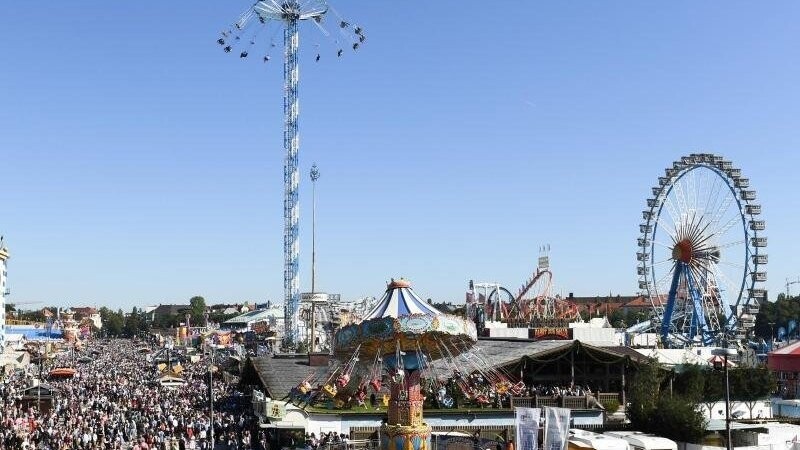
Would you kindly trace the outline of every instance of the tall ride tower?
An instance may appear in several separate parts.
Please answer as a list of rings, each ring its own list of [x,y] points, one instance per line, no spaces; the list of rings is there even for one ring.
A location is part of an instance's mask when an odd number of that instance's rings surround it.
[[[7,277],[6,262],[10,256],[9,252],[3,241],[2,237],[0,237],[0,353],[4,352],[5,344],[5,298],[7,291],[7,284],[6,279]]]
[[[301,21],[312,21],[324,36],[335,43],[336,57],[342,57],[345,47],[351,47],[355,52],[366,39],[361,28],[341,18],[325,0],[262,0],[256,2],[241,15],[238,21],[217,40],[227,54],[238,50],[240,58],[247,58],[256,44],[262,30],[270,28],[283,28],[284,45],[284,148],[286,153],[284,171],[284,235],[283,239],[284,257],[284,307],[285,343],[293,346],[297,344],[300,295],[299,264],[299,165],[298,161],[299,143],[298,121],[299,111],[298,90],[299,76],[298,61],[299,39],[298,27]],[[328,13],[334,14],[339,21],[336,25],[338,36],[334,39],[324,26],[324,20]],[[271,60],[272,42],[263,58],[264,64]],[[319,62],[322,57],[318,51],[315,59]]]

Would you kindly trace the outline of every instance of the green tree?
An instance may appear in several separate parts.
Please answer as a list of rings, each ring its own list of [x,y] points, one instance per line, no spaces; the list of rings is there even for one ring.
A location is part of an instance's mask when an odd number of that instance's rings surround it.
[[[100,314],[104,332],[107,336],[114,337],[122,336],[124,325],[124,318],[121,310],[115,312],[105,307],[102,307],[99,312]]]
[[[204,323],[204,318],[206,311],[206,306],[205,299],[201,296],[195,296],[190,299],[190,308],[191,320],[193,324],[198,325]]]
[[[131,312],[128,316],[124,318],[123,334],[128,337],[133,337],[139,335],[144,329],[144,320],[142,316],[136,307],[133,307]]]
[[[787,327],[789,320],[800,320],[800,297],[786,297],[785,294],[778,294],[776,302],[761,302],[754,329],[755,335],[769,341],[771,336],[775,336],[779,327]]]
[[[692,443],[700,443],[705,433],[706,421],[703,415],[697,408],[697,404],[676,396],[660,396],[655,413],[651,415],[649,422],[650,429],[645,430],[651,433],[657,433],[662,436],[673,440]]]
[[[652,358],[649,362],[639,365],[630,385],[628,397],[630,403],[630,407],[627,411],[628,417],[633,427],[644,431],[650,429],[650,421],[651,417],[654,413],[658,400],[661,385],[664,378],[664,373],[657,361]]]
[[[696,443],[701,440],[705,431],[705,420],[699,410],[697,403],[703,381],[702,375],[693,368],[688,368],[688,373],[677,375],[677,387],[672,395],[663,388],[667,373],[654,359],[647,363],[639,366],[629,388],[630,407],[627,413],[633,427],[644,432],[654,433],[671,439],[685,442]]]
[[[680,373],[677,374],[674,379],[675,393],[679,396],[690,400],[694,402],[699,402],[703,400],[705,387],[706,375],[705,370],[698,365],[693,364],[691,365],[685,365]]]
[[[732,399],[743,402],[749,409],[751,420],[753,417],[753,409],[758,401],[762,401],[770,396],[776,389],[776,380],[773,374],[765,367],[760,367],[756,368],[736,368],[729,371],[729,376],[731,395]]]

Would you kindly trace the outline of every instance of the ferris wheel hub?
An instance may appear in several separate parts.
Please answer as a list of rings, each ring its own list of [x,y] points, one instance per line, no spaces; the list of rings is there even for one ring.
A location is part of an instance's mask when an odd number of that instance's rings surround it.
[[[693,257],[693,245],[690,239],[683,239],[675,244],[672,251],[672,257],[674,260],[683,262],[687,264],[691,262]]]

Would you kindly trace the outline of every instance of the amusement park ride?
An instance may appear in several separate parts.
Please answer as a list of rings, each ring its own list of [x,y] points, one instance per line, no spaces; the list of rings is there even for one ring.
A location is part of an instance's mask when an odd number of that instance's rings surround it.
[[[473,346],[477,340],[476,328],[473,322],[462,317],[444,314],[422,300],[412,289],[408,280],[391,280],[383,296],[361,322],[348,325],[339,329],[334,337],[333,354],[341,363],[323,380],[315,380],[311,374],[292,391],[292,400],[311,405],[330,402],[337,407],[350,407],[354,403],[363,404],[369,392],[380,393],[384,380],[389,381],[388,419],[381,429],[381,450],[424,450],[430,448],[431,427],[423,421],[423,405],[426,398],[433,399],[442,407],[454,407],[454,396],[463,397],[474,403],[487,405],[491,402],[489,393],[520,395],[526,386],[511,374],[492,367],[486,355],[478,348]]]
[[[765,250],[767,239],[764,235],[765,221],[759,218],[762,206],[756,202],[756,192],[738,168],[720,156],[709,154],[692,154],[674,162],[658,180],[642,214],[643,220],[639,227],[637,260],[640,290],[649,298],[653,309],[653,319],[628,330],[639,332],[654,330],[658,332],[663,346],[674,347],[726,345],[731,340],[748,339],[761,303],[766,301],[766,291],[761,286],[767,276],[764,267],[768,260]]]
[[[568,323],[581,320],[578,304],[553,296],[553,278],[549,263],[549,257],[544,250],[539,258],[537,268],[532,275],[518,290],[516,295],[497,283],[475,283],[471,281],[466,300],[468,317],[477,323],[479,330],[486,321],[503,322],[509,327],[520,328],[553,327],[566,327]]]
[[[343,19],[326,0],[260,0],[251,5],[228,30],[223,31],[217,41],[225,53],[238,53],[240,59],[245,59],[259,48],[265,30],[271,35],[268,39],[269,44],[262,54],[262,62],[269,63],[276,48],[274,37],[279,30],[283,30],[284,50],[284,147],[286,154],[284,172],[284,289],[285,293],[284,306],[285,341],[288,346],[297,345],[299,334],[300,285],[299,276],[299,159],[299,133],[298,129],[299,107],[298,87],[299,83],[299,24],[304,21],[313,23],[332,46],[337,57],[341,58],[346,48],[357,51],[366,39],[363,28]],[[334,15],[332,27],[336,31],[330,32],[325,28],[330,16]],[[318,44],[315,59],[318,63],[323,58]]]

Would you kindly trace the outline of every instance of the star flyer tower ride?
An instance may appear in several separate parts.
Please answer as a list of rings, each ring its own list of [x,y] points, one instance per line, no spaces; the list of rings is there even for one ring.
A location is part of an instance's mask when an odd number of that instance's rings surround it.
[[[444,314],[421,300],[411,288],[410,282],[402,279],[390,281],[383,297],[361,323],[346,326],[337,331],[334,341],[334,355],[342,361],[353,356],[363,361],[381,359],[391,378],[391,394],[388,411],[388,420],[381,428],[381,450],[426,450],[430,448],[431,427],[423,422],[423,395],[421,385],[421,375],[433,365],[433,361],[442,358],[451,358],[469,350],[477,340],[477,333],[474,324],[460,317]]]
[[[357,50],[366,38],[361,27],[353,25],[344,19],[324,0],[263,0],[256,2],[242,14],[229,30],[223,32],[217,42],[226,53],[239,52],[240,58],[247,58],[257,44],[261,32],[266,29],[276,31],[282,27],[284,34],[284,111],[285,115],[284,144],[286,155],[284,170],[284,283],[285,299],[284,306],[285,342],[291,345],[295,344],[298,336],[298,316],[300,300],[299,263],[299,164],[298,160],[299,142],[298,121],[299,111],[298,92],[299,76],[298,61],[299,39],[298,25],[302,21],[311,20],[325,37],[333,41],[337,57],[341,57],[345,46]],[[338,38],[334,39],[324,26],[324,19],[330,12],[337,17]],[[264,63],[269,62],[275,43],[271,42],[263,58]],[[318,50],[315,60],[319,62],[322,56]]]
[[[3,237],[0,237],[0,354],[4,350],[5,342],[5,297],[7,293],[6,280],[6,276],[7,272],[6,267],[6,262],[10,255],[8,250],[3,241]]]

